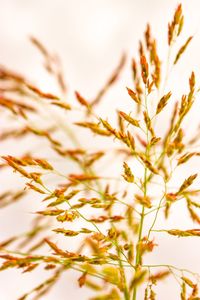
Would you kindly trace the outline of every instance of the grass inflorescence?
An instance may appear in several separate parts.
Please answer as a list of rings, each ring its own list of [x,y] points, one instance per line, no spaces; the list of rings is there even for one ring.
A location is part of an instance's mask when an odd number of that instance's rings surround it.
[[[39,149],[48,149],[39,154],[38,146],[18,156],[8,154],[3,156],[1,163],[2,174],[8,166],[19,176],[24,178],[24,189],[18,190],[10,189],[0,194],[0,207],[4,207],[30,195],[38,195],[41,200],[41,209],[35,211],[31,230],[1,241],[0,245],[1,271],[11,268],[21,268],[23,273],[32,272],[41,265],[50,275],[46,280],[18,298],[18,300],[38,299],[46,295],[57,282],[62,274],[70,269],[80,273],[76,283],[81,287],[85,286],[95,291],[92,300],[120,299],[131,300],[141,299],[148,300],[157,299],[156,285],[167,277],[175,276],[180,286],[180,300],[200,300],[198,288],[199,274],[164,262],[154,265],[145,263],[145,255],[152,252],[157,246],[157,233],[178,237],[200,237],[200,228],[187,228],[187,229],[156,227],[158,216],[163,215],[167,219],[176,203],[181,200],[189,212],[187,217],[199,226],[200,218],[198,212],[200,205],[198,201],[200,190],[194,187],[198,174],[191,171],[183,181],[175,187],[171,187],[175,171],[200,155],[198,151],[190,150],[198,147],[199,131],[187,140],[184,125],[185,118],[190,112],[199,91],[193,71],[188,79],[188,93],[181,96],[179,101],[174,102],[173,92],[166,89],[169,72],[182,58],[185,51],[192,39],[192,36],[172,55],[183,29],[184,21],[181,4],[176,9],[172,20],[168,26],[168,46],[169,52],[166,69],[164,68],[157,49],[157,41],[152,35],[149,23],[145,31],[144,38],[139,44],[139,57],[131,61],[132,86],[124,88],[133,111],[127,112],[120,108],[116,113],[116,122],[115,126],[106,116],[99,116],[95,108],[101,104],[102,98],[118,79],[127,59],[123,54],[117,67],[93,100],[89,100],[76,90],[73,103],[65,101],[68,89],[65,83],[60,62],[57,56],[53,55],[35,38],[31,37],[31,41],[43,55],[45,69],[55,81],[59,91],[57,95],[45,92],[20,75],[3,67],[0,68],[0,105],[6,121],[12,124],[0,134],[0,141],[22,142],[30,137],[39,143]],[[113,147],[111,151],[103,147],[93,148],[81,142],[76,130],[88,131],[87,134],[106,143],[109,139]],[[119,168],[114,177],[98,168],[109,159],[111,165],[110,153]],[[158,123],[165,112],[170,114],[167,131],[162,136],[158,135]],[[55,240],[58,236],[64,241],[77,238],[77,250],[73,251],[61,246]],[[150,227],[145,225],[146,217],[151,217]],[[156,186],[157,194],[152,193],[153,186]],[[73,119],[78,111],[78,119]]]

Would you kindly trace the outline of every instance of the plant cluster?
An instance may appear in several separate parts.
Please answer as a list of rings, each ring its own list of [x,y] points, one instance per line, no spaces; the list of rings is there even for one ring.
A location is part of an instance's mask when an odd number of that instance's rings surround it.
[[[139,44],[139,54],[137,59],[133,59],[131,64],[132,84],[127,90],[132,112],[117,110],[115,125],[104,116],[99,116],[96,109],[100,104],[103,97],[117,80],[125,63],[124,54],[119,64],[93,101],[87,100],[80,92],[75,92],[76,104],[65,101],[67,90],[58,56],[53,55],[35,38],[30,39],[43,56],[45,69],[55,81],[59,89],[60,96],[44,92],[24,77],[3,67],[0,68],[0,102],[2,118],[8,126],[0,135],[0,142],[10,141],[14,144],[32,138],[39,142],[39,146],[17,156],[7,155],[2,156],[1,169],[2,175],[8,166],[23,179],[24,185],[20,190],[10,189],[0,194],[0,204],[2,208],[23,198],[38,194],[41,200],[41,207],[33,221],[31,230],[19,235],[10,237],[0,243],[1,271],[11,268],[20,268],[23,273],[30,272],[41,266],[50,274],[46,280],[22,296],[18,300],[38,299],[44,296],[67,270],[72,269],[80,273],[78,283],[80,287],[86,286],[94,290],[95,294],[92,300],[134,300],[138,299],[151,300],[157,299],[155,286],[166,277],[173,275],[180,286],[180,300],[200,300],[198,288],[199,274],[164,263],[153,265],[145,264],[145,255],[153,251],[157,244],[157,232],[178,237],[200,237],[200,229],[196,228],[181,229],[177,228],[157,229],[156,224],[159,215],[163,213],[167,219],[174,206],[180,202],[187,207],[188,215],[194,223],[200,224],[200,218],[198,214],[200,189],[193,187],[198,175],[191,172],[179,186],[175,187],[170,185],[174,178],[174,172],[200,154],[198,150],[199,130],[193,136],[187,137],[184,127],[184,121],[190,112],[198,92],[194,71],[189,77],[188,92],[180,97],[180,101],[174,101],[172,92],[166,90],[170,69],[176,65],[193,38],[188,38],[174,55],[172,49],[176,49],[176,43],[182,32],[184,21],[181,4],[175,11],[172,21],[168,24],[168,58],[165,69],[158,53],[156,39],[152,36],[151,27],[147,25],[143,39]],[[76,130],[87,135],[88,141],[92,138],[99,139],[101,146],[94,150],[81,144]],[[111,155],[119,169],[112,177],[103,170],[98,171],[101,162],[107,162]],[[158,131],[164,112],[170,115],[165,134],[158,136]],[[61,241],[76,240],[77,251],[68,250],[69,242],[61,247],[54,237],[61,236]],[[112,150],[105,148],[104,141],[111,140]],[[150,226],[144,226],[147,216],[151,219]],[[45,149],[41,155],[38,149]],[[156,186],[156,194],[152,193]]]

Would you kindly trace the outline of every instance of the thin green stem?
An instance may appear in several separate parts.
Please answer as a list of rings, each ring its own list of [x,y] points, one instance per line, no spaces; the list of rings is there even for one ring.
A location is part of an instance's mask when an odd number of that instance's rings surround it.
[[[150,236],[150,235],[153,229],[158,217],[158,214],[162,206],[161,205],[164,198],[166,194],[166,182],[165,184],[165,191],[162,198],[160,199],[159,204],[156,211],[155,217],[149,230],[147,237],[149,240]]]
[[[142,210],[141,215],[139,227],[138,239],[136,249],[136,257],[135,261],[136,269],[137,271],[138,266],[141,265],[141,259],[140,244],[142,236],[144,222],[145,214],[145,208],[146,207],[142,206]],[[147,169],[145,166],[144,173],[144,197],[146,197],[147,191]],[[150,129],[146,128],[146,134],[147,144],[146,151],[146,155],[148,155],[149,151],[149,130]],[[145,86],[145,105],[147,113],[148,115],[147,97],[147,91]],[[133,293],[133,300],[136,300],[137,294],[137,284],[134,288]]]
[[[145,214],[145,209],[143,205],[142,210],[140,222],[139,231],[137,246],[136,255],[136,270],[139,265],[140,265],[141,261],[140,244],[139,246],[142,236],[143,227]],[[137,286],[134,287],[133,296],[133,300],[136,300],[137,292]]]

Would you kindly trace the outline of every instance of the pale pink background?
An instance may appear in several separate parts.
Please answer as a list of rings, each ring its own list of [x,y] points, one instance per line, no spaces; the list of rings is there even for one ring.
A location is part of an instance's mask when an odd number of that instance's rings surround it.
[[[59,53],[63,62],[65,74],[70,88],[71,97],[75,89],[81,91],[90,98],[94,96],[117,63],[122,52],[127,51],[129,59],[137,52],[137,44],[143,33],[147,22],[151,23],[154,34],[161,40],[160,49],[161,54],[166,58],[166,30],[167,24],[171,17],[178,2],[173,0],[59,0],[0,0],[0,63],[25,74],[45,89],[51,88],[50,84],[44,75],[41,65],[41,57],[33,48],[28,40],[28,35],[34,35],[44,42],[48,48]],[[199,0],[192,0],[188,1],[182,1],[186,22],[184,33],[186,38],[189,34],[195,34],[195,38],[184,57],[184,59],[177,68],[175,77],[171,81],[172,86],[176,86],[175,95],[181,89],[185,90],[185,84],[190,73],[194,69],[197,75],[197,80],[200,84],[200,4]],[[200,273],[200,261],[199,256],[200,242],[196,237],[189,242],[184,240],[169,238],[164,235],[160,239],[160,250],[150,259],[153,264],[166,262],[182,267],[186,267]],[[18,270],[0,273],[0,300],[14,300],[38,282],[38,277],[41,273],[21,275]],[[65,274],[60,282],[45,299],[51,300],[86,299],[90,293],[85,288],[79,289],[76,282],[79,275],[70,271]],[[23,220],[19,220],[20,206],[16,211],[14,207],[1,214],[1,234],[2,238],[13,231],[13,226],[19,230],[23,230],[23,225],[28,223],[28,216]],[[119,82],[118,86],[110,91],[107,97],[111,99],[109,103],[116,100],[118,102],[123,101],[124,88],[130,81],[129,65],[127,65],[123,79]],[[157,290],[160,299],[165,300],[178,298],[176,281],[172,278],[161,285]],[[178,208],[171,220],[169,227],[186,226],[185,217],[185,212]],[[197,109],[193,113],[193,121],[198,121],[200,113],[200,108],[197,104]],[[25,212],[32,210],[30,205],[23,208]],[[103,106],[109,115],[108,107],[105,100]],[[2,149],[0,153],[7,153],[10,149]],[[198,172],[199,163],[194,166]],[[40,280],[45,277],[42,273]],[[192,122],[187,124],[192,126]],[[162,228],[162,220],[160,222]]]

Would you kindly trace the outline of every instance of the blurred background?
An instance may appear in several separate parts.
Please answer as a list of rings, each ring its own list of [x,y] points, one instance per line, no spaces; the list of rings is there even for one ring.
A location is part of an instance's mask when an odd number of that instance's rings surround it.
[[[194,35],[194,39],[174,72],[172,72],[169,83],[176,96],[186,88],[189,76],[192,70],[196,71],[197,82],[200,83],[200,0],[181,1],[149,0],[0,0],[0,64],[25,75],[44,90],[55,92],[51,82],[47,77],[43,69],[41,56],[30,43],[29,37],[34,36],[44,43],[49,50],[59,54],[63,65],[63,69],[69,90],[68,97],[73,99],[74,90],[78,90],[90,100],[94,97],[118,63],[122,53],[126,53],[128,58],[126,65],[118,83],[108,93],[103,101],[101,110],[105,111],[107,115],[112,114],[112,110],[118,102],[123,108],[123,101],[126,107],[126,100],[123,100],[126,95],[125,86],[129,86],[131,79],[131,74],[130,70],[131,58],[136,56],[138,51],[138,41],[143,35],[147,22],[151,23],[153,35],[157,38],[161,58],[166,60],[167,52],[167,25],[170,20],[178,3],[182,3],[185,17],[185,25],[183,35],[183,41],[190,35]],[[161,237],[159,250],[150,261],[155,264],[164,262],[191,269],[195,272],[200,272],[200,263],[199,256],[200,242],[195,238],[188,241],[184,241],[166,237]],[[34,273],[21,275],[19,271],[8,271],[0,273],[0,300],[13,300],[29,290],[38,280],[38,273],[34,277]],[[76,280],[79,275],[69,271],[56,287],[43,299],[54,300],[81,299],[86,300],[91,293],[84,288],[79,289]],[[18,218],[22,208],[18,205],[17,210],[10,208],[1,213],[1,239],[12,233],[14,225],[20,231],[28,220],[28,216],[23,220]],[[165,300],[178,298],[177,282],[173,279],[165,282],[157,290],[160,299]],[[183,226],[190,225],[185,220],[185,215],[180,208],[170,219],[169,227]],[[192,122],[188,120],[188,130],[192,129],[194,123],[199,121],[200,108],[198,104],[193,112]],[[23,206],[23,211],[31,211],[31,207],[27,203],[27,207]],[[0,154],[9,153],[10,149],[1,149]],[[196,162],[195,167],[198,173],[200,164]],[[9,187],[9,182],[4,179]]]

